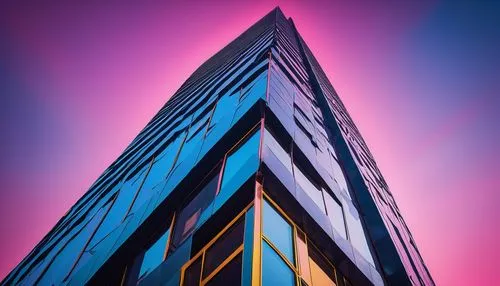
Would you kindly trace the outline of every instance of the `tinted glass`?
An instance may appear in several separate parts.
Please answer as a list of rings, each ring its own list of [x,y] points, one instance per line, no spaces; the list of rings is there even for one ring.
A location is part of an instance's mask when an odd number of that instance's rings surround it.
[[[311,273],[312,283],[314,286],[318,285],[323,286],[335,286],[335,270],[327,261],[315,247],[310,245],[308,249],[309,255],[309,262]]]
[[[268,202],[264,201],[263,208],[263,232],[266,237],[286,256],[293,265],[294,262],[293,247],[292,229],[291,225],[279,214],[277,212]]]
[[[167,245],[168,240],[170,233],[170,228],[154,243],[150,247],[145,253],[143,261],[140,268],[139,277],[141,277],[150,272],[154,270],[163,261]]]
[[[322,195],[321,190],[316,187],[304,174],[297,166],[295,166],[294,171],[296,182],[308,195],[315,203],[322,212],[325,213],[325,208]]]
[[[266,144],[286,168],[291,172],[292,172],[291,159],[289,153],[283,149],[283,148],[276,140],[270,132],[266,129],[265,132],[264,140]]]
[[[237,172],[241,169],[237,167],[244,165],[248,160],[256,159],[257,153],[258,155],[259,141],[260,137],[258,132],[251,137],[241,146],[227,158],[226,164],[223,175],[223,179],[221,189],[228,187],[234,179],[242,176],[241,172]]]
[[[180,213],[176,223],[172,245],[174,248],[178,246],[190,235],[191,235],[198,220],[202,211],[206,209],[213,200],[214,199],[218,181],[218,172],[205,186]]]
[[[205,255],[203,277],[206,277],[243,243],[244,224],[242,220],[240,220],[228,230],[206,251]]]
[[[333,198],[331,194],[326,191],[324,191],[325,202],[327,207],[327,211],[329,219],[332,225],[337,231],[344,239],[347,239],[344,217],[342,207],[338,201]]]
[[[295,276],[293,272],[277,253],[263,240],[262,247],[262,286],[295,285]]]
[[[214,286],[241,285],[242,260],[242,255],[240,254],[234,258],[226,265],[213,277],[204,285]]]
[[[311,275],[310,270],[308,253],[304,235],[300,232],[298,232],[297,237],[296,244],[297,242],[297,252],[299,268],[300,272],[299,272],[302,278],[308,285],[312,285],[311,282]]]
[[[185,270],[183,284],[185,286],[198,286],[200,281],[201,265],[201,256],[194,262]]]

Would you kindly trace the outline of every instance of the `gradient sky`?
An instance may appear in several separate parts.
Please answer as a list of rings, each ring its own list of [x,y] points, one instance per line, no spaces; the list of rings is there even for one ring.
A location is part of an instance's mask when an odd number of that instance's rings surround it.
[[[500,2],[446,2],[358,1],[326,2],[303,1],[189,2],[133,4],[58,4],[51,1],[49,6],[3,4],[0,8],[0,133],[0,279],[6,275],[38,242],[124,149],[189,75],[203,62],[277,5],[290,17],[320,62],[364,137],[389,185],[437,285],[499,285],[500,230],[498,226],[500,195],[500,154],[497,147],[500,141]]]

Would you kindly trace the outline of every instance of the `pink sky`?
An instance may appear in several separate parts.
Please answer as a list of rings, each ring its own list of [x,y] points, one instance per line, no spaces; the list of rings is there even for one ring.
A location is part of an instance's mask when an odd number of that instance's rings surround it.
[[[0,277],[4,277],[36,244],[124,149],[189,75],[203,62],[277,5],[290,17],[320,62],[364,137],[389,185],[430,271],[438,285],[491,285],[500,283],[496,270],[499,255],[498,204],[500,195],[498,143],[500,72],[499,5],[450,2],[406,3],[395,2],[303,3],[295,1],[199,2],[191,3],[130,5],[66,4],[10,6],[0,9],[0,70],[3,107],[0,126],[3,136],[0,151]]]

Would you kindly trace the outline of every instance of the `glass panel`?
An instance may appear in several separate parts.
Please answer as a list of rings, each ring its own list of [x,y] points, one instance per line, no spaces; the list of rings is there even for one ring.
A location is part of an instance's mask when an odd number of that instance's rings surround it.
[[[292,228],[288,222],[279,214],[275,211],[273,207],[266,201],[264,201],[263,208],[263,233],[288,259],[290,263],[294,264]]]
[[[221,119],[223,117],[234,112],[236,106],[239,99],[238,96],[232,96],[224,95],[218,100],[215,111],[214,112],[210,121],[210,126],[213,126],[218,123]]]
[[[263,241],[262,246],[262,286],[295,285],[295,276],[293,272],[283,260],[267,243],[268,242]]]
[[[348,186],[343,172],[338,162],[332,157],[333,160],[332,161],[333,169],[335,181],[339,184],[340,188],[344,190],[346,193],[350,193],[348,191]]]
[[[203,275],[204,279],[206,277],[216,268],[231,254],[240,246],[243,242],[244,225],[243,220],[240,220],[234,225],[225,233],[206,251],[205,255]]]
[[[71,237],[71,239],[57,255],[40,281],[40,284],[59,284],[72,267],[86,243],[102,218],[106,210],[101,207],[98,211],[78,233]]]
[[[172,245],[172,251],[181,244],[193,231],[202,211],[206,209],[214,199],[218,181],[219,173],[217,173],[194,198],[180,213],[176,223]]]
[[[257,132],[250,138],[241,146],[227,158],[223,175],[223,180],[221,185],[221,189],[223,189],[229,185],[234,177],[239,176],[241,177],[241,172],[237,172],[240,170],[238,167],[243,165],[249,160],[253,159],[258,155],[259,141],[260,137],[258,132]]]
[[[256,132],[241,146],[226,159],[226,160],[220,192],[218,193],[214,207],[214,212],[220,208],[234,193],[236,191],[257,171],[259,164],[259,158],[258,154],[260,139],[260,133]]]
[[[306,242],[305,241],[305,237],[303,233],[298,231],[297,236],[297,251],[298,261],[300,272],[300,274],[302,278],[307,284],[308,285],[312,285],[311,282],[311,276],[309,264],[309,260]]]
[[[92,248],[103,239],[113,231],[121,222],[125,215],[132,200],[134,193],[129,190],[119,190],[117,196],[117,197],[111,206],[111,208],[102,222],[97,231],[94,235],[89,245],[88,249]]]
[[[242,260],[242,255],[240,254],[234,258],[226,265],[213,277],[204,285],[216,286],[237,285],[241,285]]]
[[[336,285],[332,279],[313,261],[315,260],[310,259],[310,264],[312,280],[312,285],[315,286],[334,286]]]
[[[151,245],[149,249],[145,252],[143,262],[142,262],[139,274],[139,279],[143,277],[146,274],[154,270],[164,259],[166,249],[168,240],[170,233],[170,229],[169,229],[152,245]]]
[[[158,156],[155,160],[149,171],[142,187],[134,202],[134,204],[130,212],[133,213],[139,209],[153,194],[155,190],[154,187],[164,180],[171,169],[178,152],[185,135],[185,133],[181,133],[173,142],[171,142],[168,146],[163,153]],[[149,164],[147,167],[150,168]]]
[[[295,178],[297,183],[309,196],[315,203],[322,212],[326,214],[322,193],[304,174],[295,164],[294,166],[294,170]]]
[[[254,208],[253,206],[248,209],[245,215],[244,243],[243,256],[243,261],[242,286],[247,286],[251,285],[252,277],[252,262],[254,253],[253,249],[254,239],[254,227],[255,215]],[[259,237],[255,239],[261,239]]]
[[[343,210],[341,204],[330,195],[327,191],[323,190],[323,192],[327,209],[328,216],[330,221],[332,225],[337,231],[344,239],[348,239],[347,238],[345,223],[344,219]]]
[[[291,157],[290,157],[289,153],[282,148],[282,147],[276,140],[266,128],[265,133],[264,140],[266,144],[286,168],[292,173]]]
[[[185,270],[183,284],[185,286],[198,286],[200,281],[201,265],[201,256],[195,261]]]
[[[352,208],[348,208],[344,209],[347,224],[347,228],[349,232],[349,239],[354,247],[354,248],[358,250],[365,259],[373,265],[374,265],[373,259],[367,243],[367,239],[358,213],[353,206]]]
[[[335,282],[335,271],[334,269],[314,246],[310,246],[308,249],[309,255],[309,263],[311,272],[312,286],[336,286]]]

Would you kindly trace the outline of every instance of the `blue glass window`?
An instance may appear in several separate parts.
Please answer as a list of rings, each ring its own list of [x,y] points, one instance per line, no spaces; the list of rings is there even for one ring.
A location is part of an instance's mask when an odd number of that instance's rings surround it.
[[[284,254],[284,256],[288,258],[289,262],[294,263],[293,245],[292,228],[290,224],[278,213],[274,209],[268,202],[264,201],[263,208],[263,232],[266,237]]]
[[[146,250],[141,266],[139,274],[139,279],[140,279],[153,270],[159,265],[160,265],[164,258],[168,240],[170,233],[170,229],[168,229],[163,235]]]
[[[258,153],[260,140],[260,132],[257,132],[248,139],[248,140],[228,157],[226,161],[221,185],[221,189],[218,195],[217,202],[218,206],[222,205],[249,177],[257,171],[259,163]]]
[[[262,285],[265,286],[288,285],[295,285],[295,277],[294,273],[278,254],[267,244],[264,240],[262,246]]]

